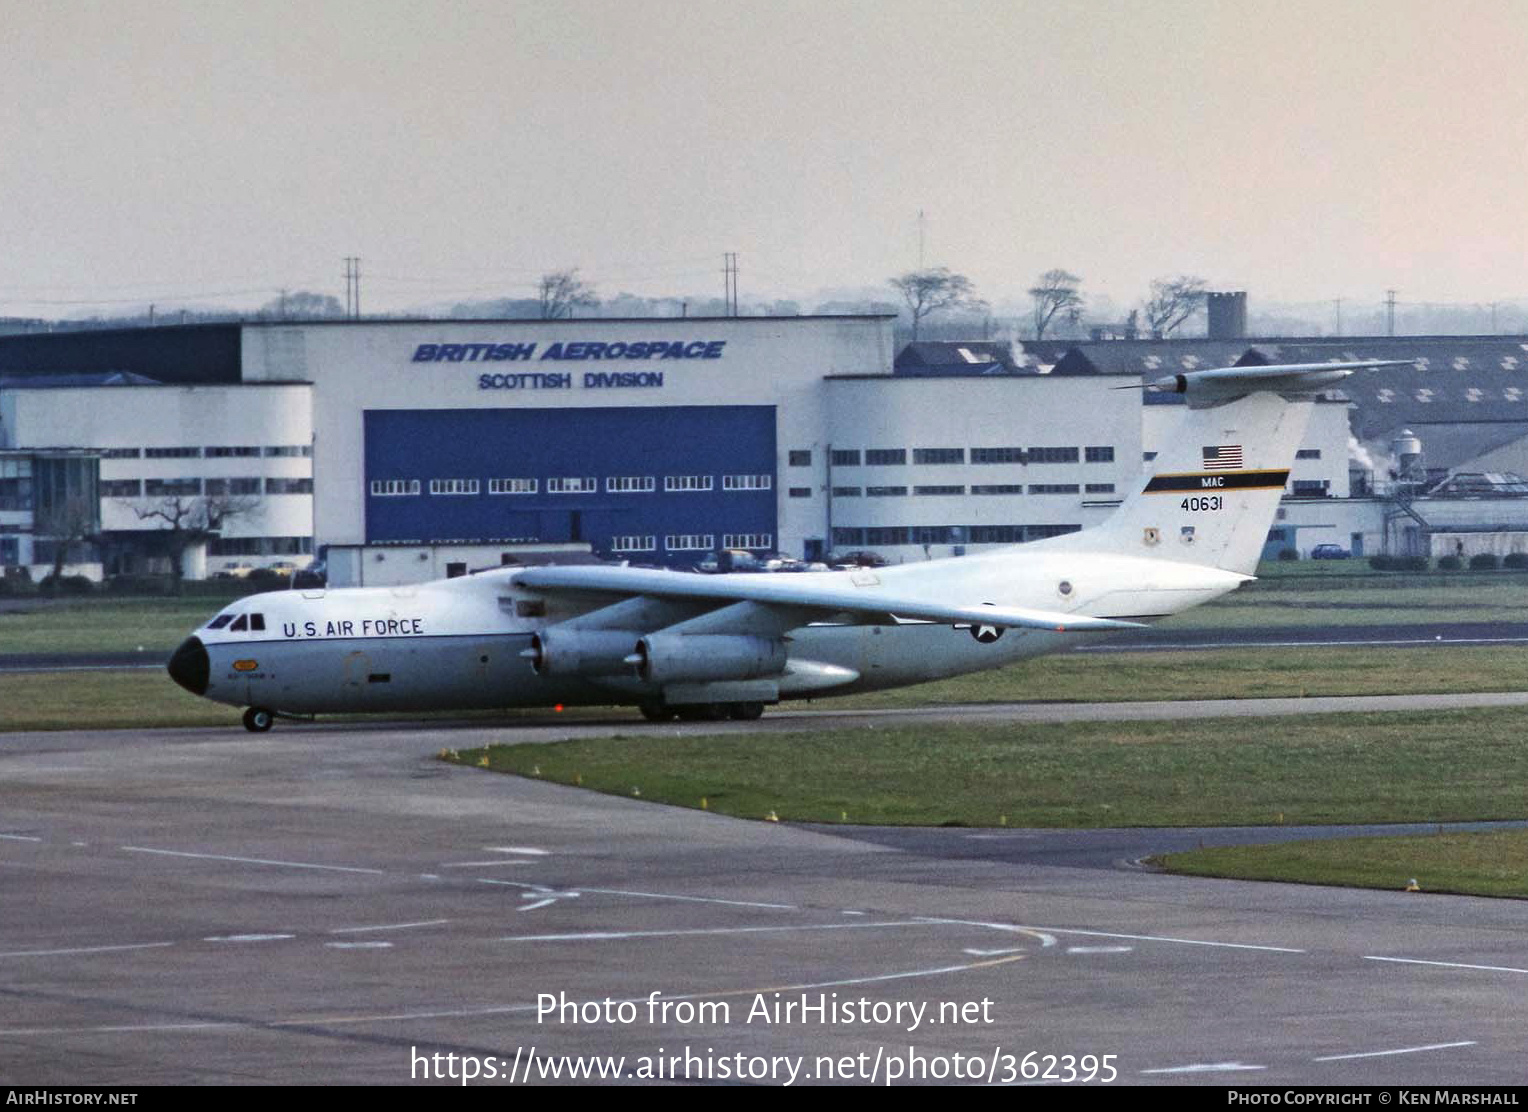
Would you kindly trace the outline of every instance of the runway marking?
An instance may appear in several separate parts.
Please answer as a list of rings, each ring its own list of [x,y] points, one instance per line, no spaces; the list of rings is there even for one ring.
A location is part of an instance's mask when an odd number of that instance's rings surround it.
[[[1409,1054],[1437,1050],[1459,1048],[1477,1044],[1474,1040],[1448,1043],[1372,1052],[1336,1055],[1314,1058],[1313,1062],[1321,1062],[1356,1059]]]
[[[366,942],[331,942],[325,943],[326,948],[347,949],[387,949],[393,947],[393,943],[384,941],[368,941]]]
[[[483,848],[485,852],[539,856],[549,856],[549,851],[532,847],[500,847],[488,846]]]
[[[1485,965],[1436,961],[1365,955],[1364,960],[1403,964],[1409,964],[1482,971],[1503,972],[1522,974],[1528,974],[1528,968],[1490,966]]]
[[[1067,954],[1108,954],[1133,952],[1133,947],[1125,946],[1073,946],[1067,948]]]
[[[331,929],[328,933],[333,934],[344,934],[400,930],[441,925],[451,922],[448,918],[435,920],[383,925],[372,925],[356,927]]]
[[[1021,952],[1023,948],[1017,948],[993,949],[983,949],[967,948],[962,950],[963,953],[974,956],[981,956],[986,957]]]
[[[686,902],[696,902],[729,906],[757,908],[775,910],[801,910],[797,905],[790,905],[671,894],[584,887],[580,887],[575,890],[569,890],[570,894],[584,893],[605,894]],[[513,882],[488,878],[479,878],[479,883],[517,887],[544,893],[551,890],[544,886],[522,882]]]
[[[1511,644],[1528,642],[1528,637],[1509,637],[1449,638],[1434,637],[1430,638],[1414,638],[1346,640],[1235,641],[1184,643],[1142,643],[1138,644],[1080,647],[1072,651],[1080,653],[1116,653],[1136,651],[1200,650],[1213,649],[1280,647],[1341,647],[1472,644]]]
[[[158,942],[154,943],[130,944],[46,950],[0,952],[0,958],[71,955],[115,952],[169,947],[177,944],[173,942]]]
[[[253,933],[225,936],[212,936],[201,939],[206,942],[234,942],[239,943],[272,941],[293,939],[295,935],[287,933],[274,933],[260,934]]]
[[[463,862],[444,863],[439,867],[446,868],[474,868],[516,866],[526,866],[536,864],[537,862],[525,860],[503,859],[496,860]]]
[[[1178,1067],[1150,1069],[1139,1071],[1143,1074],[1179,1074],[1221,1072],[1254,1071],[1266,1069],[1265,1066],[1244,1064],[1237,1062],[1208,1064],[1196,1064]]]
[[[922,926],[926,924],[914,921],[888,921],[850,924],[839,923],[721,928],[711,928],[610,932],[580,932],[557,934],[500,937],[497,941],[512,942],[583,941],[600,941],[671,937],[732,935],[777,932],[796,932],[830,930],[855,930]]]
[[[367,868],[349,867],[222,855],[169,850],[130,846],[121,846],[122,851],[184,858],[214,860],[268,866],[374,875],[384,875],[383,870]]]
[[[0,834],[0,840],[24,841],[25,842],[40,843],[44,840],[41,837]]]
[[[781,904],[668,894],[635,891],[592,888],[580,888],[581,891],[603,894],[619,895],[687,902],[696,902],[741,907],[746,907],[775,910],[801,910],[797,905]]]
[[[1052,927],[1036,928],[1012,924],[928,917],[921,921],[981,927],[997,930],[1044,936],[1048,931],[1056,934],[1108,938],[1135,941],[1150,941],[1210,947],[1293,954],[1305,954],[1307,950],[1270,946],[1178,938],[1165,936],[1153,936]]]

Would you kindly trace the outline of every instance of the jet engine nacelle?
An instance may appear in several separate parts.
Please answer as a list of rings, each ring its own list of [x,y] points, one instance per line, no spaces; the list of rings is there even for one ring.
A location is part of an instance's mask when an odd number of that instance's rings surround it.
[[[691,635],[656,633],[645,636],[638,642],[636,650],[638,674],[653,684],[685,683],[753,679],[782,674],[787,662],[786,647],[782,640],[746,635]]]
[[[521,654],[529,659],[535,672],[542,676],[601,676],[630,674],[631,666],[625,659],[632,653],[638,634],[633,631],[605,630],[580,630],[551,628],[533,634],[530,647]]]

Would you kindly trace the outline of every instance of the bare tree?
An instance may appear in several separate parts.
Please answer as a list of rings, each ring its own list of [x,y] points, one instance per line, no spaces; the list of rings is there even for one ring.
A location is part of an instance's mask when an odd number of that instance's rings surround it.
[[[1083,302],[1078,290],[1081,278],[1065,270],[1057,268],[1049,270],[1040,276],[1037,285],[1027,291],[1034,300],[1034,320],[1037,340],[1043,339],[1046,330],[1058,313],[1075,323],[1079,321]]]
[[[56,590],[72,548],[98,536],[100,530],[99,503],[92,494],[80,492],[69,496],[37,517],[34,524],[35,534],[50,540],[53,546],[53,554],[51,579]]]
[[[917,340],[921,320],[935,312],[957,308],[980,311],[987,304],[974,296],[974,288],[968,278],[941,267],[910,272],[889,280],[889,284],[901,294],[907,305],[913,324],[913,341]]]
[[[1181,275],[1173,278],[1156,279],[1150,283],[1151,294],[1144,307],[1148,323],[1154,338],[1167,337],[1198,311],[1206,300],[1206,281],[1195,276]]]
[[[540,319],[556,319],[571,318],[575,309],[596,307],[599,302],[594,288],[577,277],[576,269],[552,272],[542,275],[539,285]]]
[[[161,541],[171,563],[172,577],[178,581],[183,577],[183,557],[188,548],[219,535],[224,525],[231,519],[253,513],[261,507],[262,499],[258,496],[218,495],[192,496],[173,495],[162,498],[152,505],[142,506],[126,502],[141,522],[160,522]]]

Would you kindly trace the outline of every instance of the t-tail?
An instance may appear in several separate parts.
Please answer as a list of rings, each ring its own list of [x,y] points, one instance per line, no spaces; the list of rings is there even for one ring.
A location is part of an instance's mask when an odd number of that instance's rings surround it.
[[[1359,369],[1411,364],[1386,361],[1351,362],[1218,368],[1172,375],[1149,384],[1146,388],[1185,394],[1188,405],[1181,423],[1170,432],[1137,486],[1108,520],[1084,531],[1036,543],[1054,549],[1135,555],[1215,567],[1250,577],[1262,552],[1317,394]]]

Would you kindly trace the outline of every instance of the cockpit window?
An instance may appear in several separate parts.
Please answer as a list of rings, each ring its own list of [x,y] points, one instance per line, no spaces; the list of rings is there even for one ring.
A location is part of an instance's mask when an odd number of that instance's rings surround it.
[[[208,624],[207,628],[213,630],[220,629],[234,619],[232,614],[223,614],[216,617]]]
[[[252,613],[249,617],[250,619],[249,623],[251,631],[265,631],[265,624],[263,614],[259,613]]]
[[[239,615],[229,628],[229,632],[235,632],[246,631],[248,627],[247,615]]]

